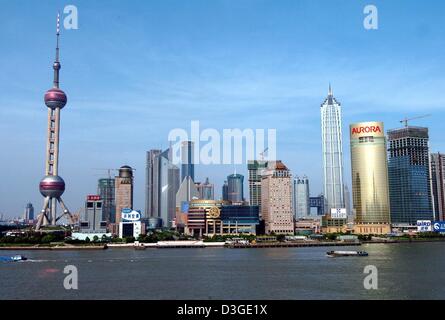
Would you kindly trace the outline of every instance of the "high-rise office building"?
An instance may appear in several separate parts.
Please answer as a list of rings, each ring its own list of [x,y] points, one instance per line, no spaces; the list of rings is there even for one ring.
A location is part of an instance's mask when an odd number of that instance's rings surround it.
[[[293,187],[294,195],[294,215],[296,219],[306,218],[310,216],[310,206],[309,179],[305,176],[301,177],[297,177],[294,181],[294,189]]]
[[[323,166],[323,179],[325,203],[326,207],[325,209],[328,213],[333,208],[345,208],[344,195],[343,164],[342,126],[342,120],[341,105],[334,97],[330,85],[328,95],[321,107],[321,120],[322,142]]]
[[[391,210],[391,221],[395,227],[402,227],[410,225],[416,225],[418,220],[433,220],[434,218],[432,203],[430,174],[429,147],[429,139],[428,128],[420,127],[407,126],[403,128],[388,131],[389,149],[389,158],[388,162],[389,178],[389,187]]]
[[[261,207],[261,175],[264,170],[266,170],[268,162],[263,160],[248,160],[248,171],[249,177],[248,175],[249,191],[249,202],[251,206],[257,206]]]
[[[103,220],[109,223],[114,223],[116,218],[115,194],[115,179],[111,178],[102,178],[98,180],[98,194],[102,201],[102,208]]]
[[[222,187],[222,200],[225,201],[229,201],[228,192],[228,182],[226,181],[224,181],[224,183]]]
[[[147,152],[146,157],[146,167],[145,190],[145,217],[155,217],[158,215],[159,207],[158,198],[159,200],[159,156],[162,152],[162,150],[154,149]]]
[[[27,203],[26,208],[25,206],[24,216],[24,220],[27,222],[31,220],[34,220],[34,208],[32,204],[33,203]]]
[[[292,201],[293,198],[292,193],[292,177],[288,168],[280,161],[271,161],[268,165],[268,169],[263,173],[261,183],[262,197],[261,204],[262,217],[265,223],[265,232],[269,234],[271,233],[280,234],[294,234],[294,223]]]
[[[232,174],[227,177],[228,185],[228,201],[230,201],[233,203],[240,203],[244,201],[243,185],[244,177],[243,175],[234,173],[235,174]]]
[[[356,232],[362,234],[385,234],[390,232],[390,215],[388,181],[388,170],[386,152],[386,141],[382,122],[363,122],[350,125],[352,184],[353,204],[356,214]]]
[[[133,169],[128,166],[122,166],[119,170],[119,174],[115,178],[115,191],[116,213],[116,217],[115,222],[118,226],[121,221],[122,209],[128,208],[129,209],[133,209]]]
[[[445,154],[439,153],[432,153],[431,156],[431,172],[433,203],[435,215],[435,219],[443,221],[445,220]]]
[[[103,214],[103,203],[99,195],[88,195],[85,204],[85,209],[83,218],[80,223],[81,230],[84,232],[101,232],[106,233],[106,228],[107,222],[102,220]]]
[[[351,223],[354,219],[354,215],[351,204],[351,194],[347,185],[345,183],[344,188],[344,194],[345,206],[349,221],[351,221]]]
[[[199,194],[199,198],[202,200],[214,200],[214,185],[209,182],[209,178],[206,178],[206,181],[203,183],[198,183],[196,184]]]
[[[158,150],[152,150],[147,152],[146,175],[146,187],[145,191],[146,207],[146,216],[150,218],[161,218],[165,227],[171,227],[176,213],[176,194],[179,188],[179,169],[172,162],[171,148],[164,151]]]
[[[193,181],[195,181],[194,170],[194,142],[190,141],[183,141],[181,147],[181,184],[185,177],[189,176],[191,177]]]

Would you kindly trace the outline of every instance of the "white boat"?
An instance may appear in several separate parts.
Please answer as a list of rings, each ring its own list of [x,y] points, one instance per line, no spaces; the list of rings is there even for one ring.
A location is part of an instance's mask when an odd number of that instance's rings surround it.
[[[368,253],[364,251],[330,251],[325,254],[330,257],[338,257],[355,256],[368,256]]]

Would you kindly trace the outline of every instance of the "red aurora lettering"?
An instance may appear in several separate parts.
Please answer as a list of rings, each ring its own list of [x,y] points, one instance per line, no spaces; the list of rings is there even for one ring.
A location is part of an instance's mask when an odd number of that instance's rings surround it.
[[[368,126],[364,127],[356,127],[352,128],[352,134],[370,133],[381,133],[381,129],[380,126]]]

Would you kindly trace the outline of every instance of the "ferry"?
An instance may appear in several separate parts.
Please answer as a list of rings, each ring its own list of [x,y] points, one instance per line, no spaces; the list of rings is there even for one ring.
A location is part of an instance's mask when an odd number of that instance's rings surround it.
[[[15,255],[13,256],[0,256],[0,261],[7,262],[14,262],[23,261],[27,260],[27,258],[21,255]]]
[[[330,251],[325,254],[330,257],[339,257],[356,256],[368,256],[368,253],[364,251]]]

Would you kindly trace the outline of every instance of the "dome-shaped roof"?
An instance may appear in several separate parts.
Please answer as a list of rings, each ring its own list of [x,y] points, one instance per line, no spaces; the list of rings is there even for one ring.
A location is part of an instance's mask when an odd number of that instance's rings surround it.
[[[61,109],[66,105],[67,101],[67,97],[65,93],[61,90],[58,88],[52,88],[45,93],[44,100],[47,107],[52,109],[59,108]]]

